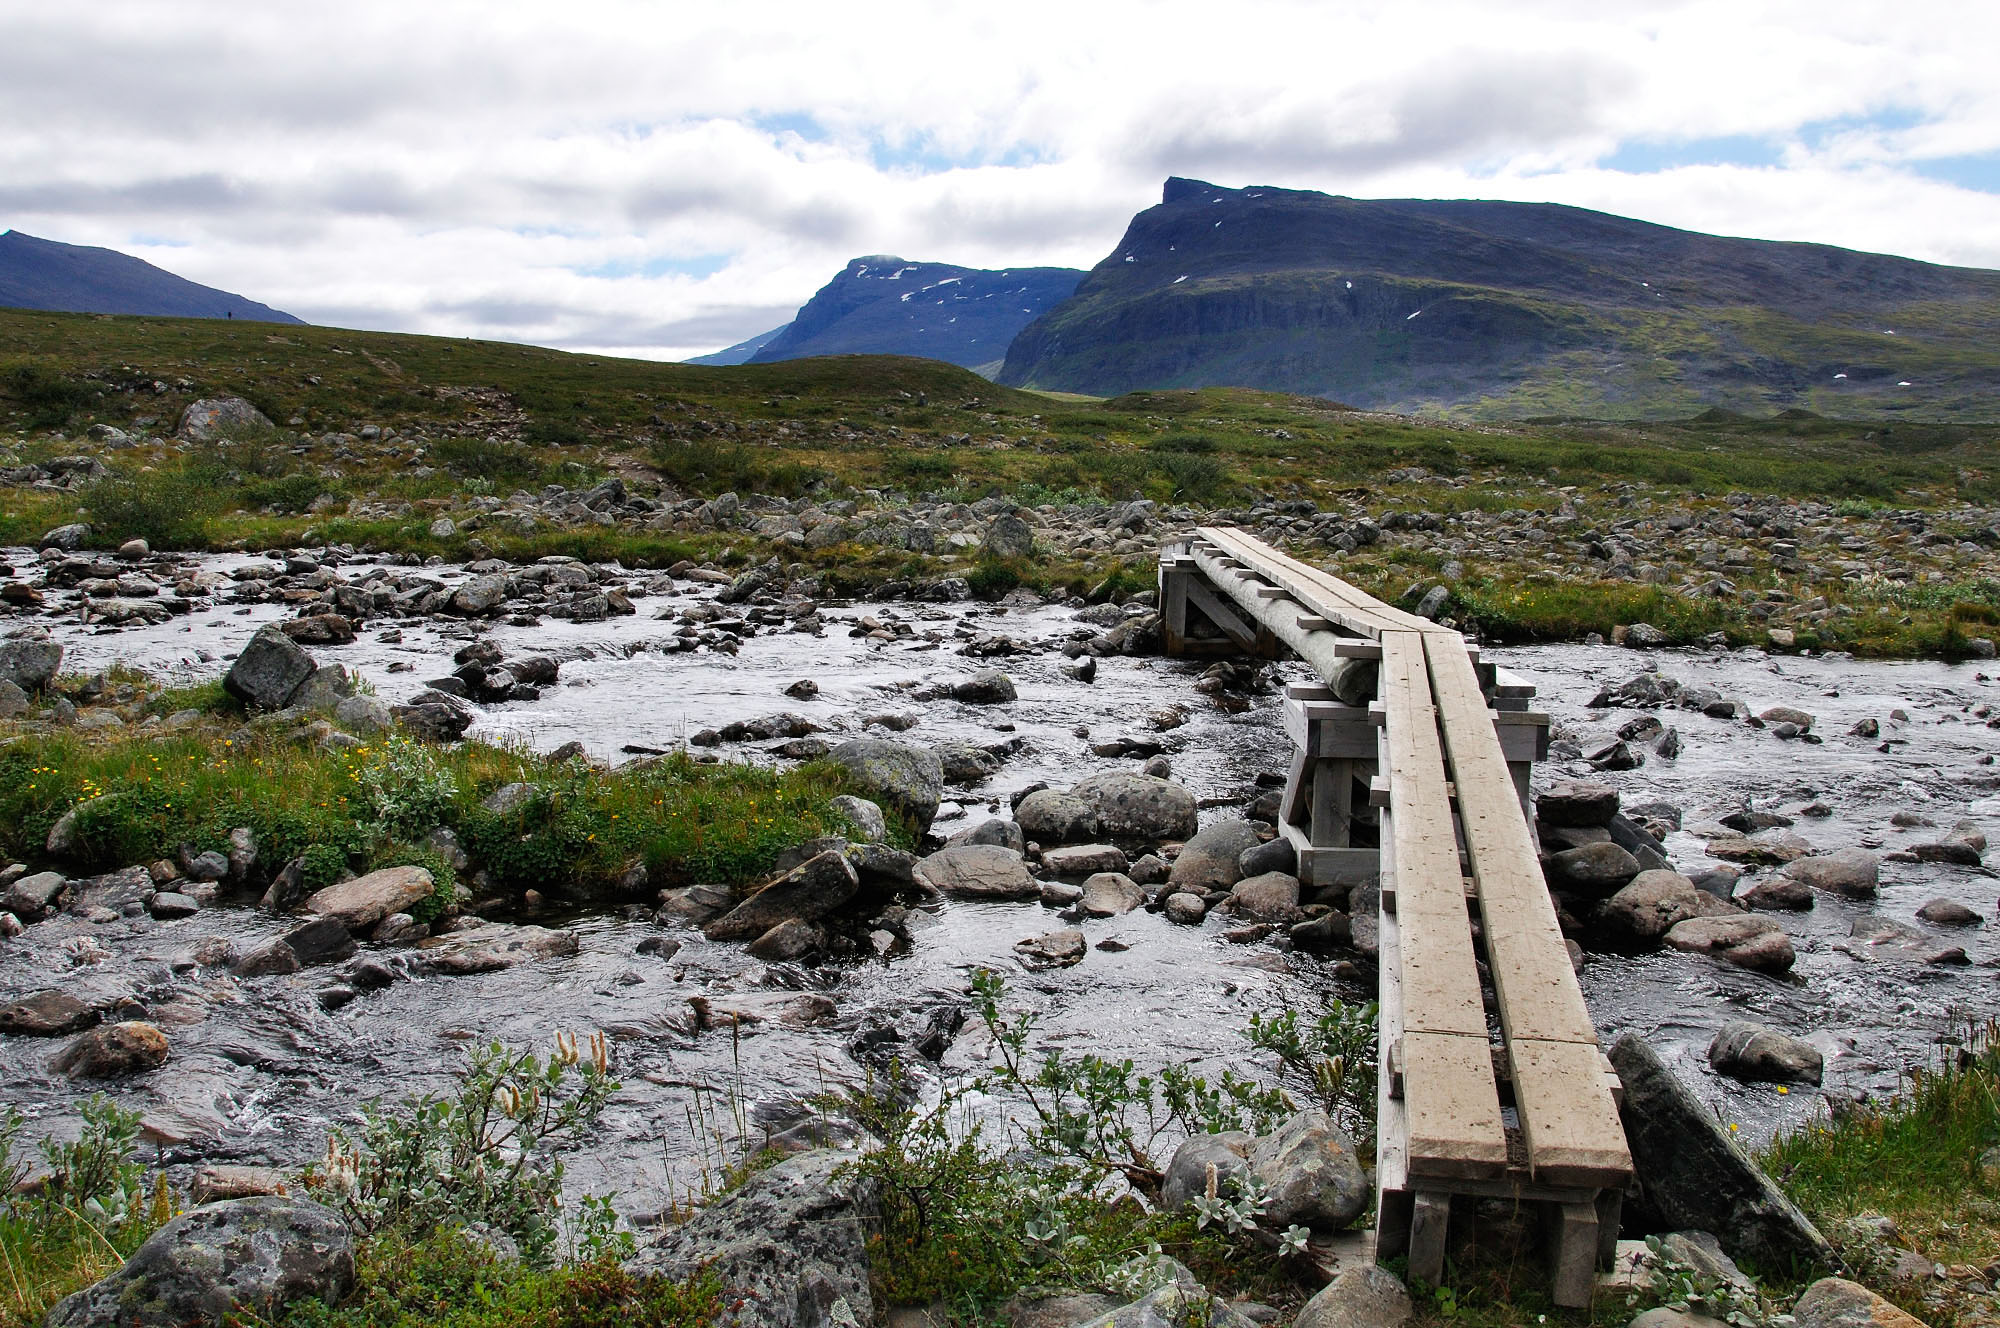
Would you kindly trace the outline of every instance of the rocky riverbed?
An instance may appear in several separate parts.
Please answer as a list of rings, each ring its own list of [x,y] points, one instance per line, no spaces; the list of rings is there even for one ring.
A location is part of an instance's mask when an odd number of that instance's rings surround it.
[[[978,897],[929,870],[942,895],[901,915],[873,960],[763,959],[687,924],[688,911],[503,912],[426,950],[366,938],[346,966],[257,975],[232,962],[299,926],[251,907],[202,907],[175,918],[125,906],[156,887],[133,878],[69,882],[69,908],[0,943],[0,1005],[55,990],[98,1019],[151,1023],[172,1048],[159,1068],[107,1079],[56,1067],[60,1038],[0,1035],[0,1066],[13,1100],[47,1129],[88,1092],[107,1090],[140,1111],[169,1161],[304,1161],[362,1098],[444,1089],[459,1046],[492,1038],[546,1047],[558,1032],[608,1032],[623,1090],[572,1178],[583,1189],[618,1192],[629,1216],[660,1211],[721,1157],[737,1102],[757,1136],[794,1125],[803,1100],[891,1053],[964,1069],[989,1054],[982,1031],[964,1023],[968,971],[999,967],[1056,1041],[1142,1062],[1241,1063],[1249,1013],[1370,992],[1365,930],[1293,934],[1298,902],[1366,917],[1365,900],[1289,900],[1235,887],[1253,813],[1289,760],[1276,686],[1299,668],[1219,667],[1149,654],[1146,607],[969,601],[951,584],[887,603],[841,604],[794,592],[774,569],[645,573],[571,563],[421,567],[332,550],[286,557],[77,555],[72,569],[18,549],[5,560],[41,569],[41,605],[20,604],[12,627],[46,630],[71,674],[126,664],[185,681],[218,676],[263,624],[284,620],[319,659],[367,679],[380,706],[437,706],[474,737],[621,761],[673,749],[780,762],[866,736],[932,749],[945,784],[936,836],[1014,821],[1017,793],[1152,767],[1188,794],[1220,873],[1205,889],[1162,891],[1165,863],[1189,827],[1158,827],[1115,860],[1043,863],[1030,884]],[[1996,807],[1994,683],[1975,666],[1563,646],[1494,651],[1490,657],[1535,681],[1558,729],[1542,782],[1601,785],[1691,888],[1790,947],[1792,963],[1751,968],[1661,942],[1714,908],[1666,881],[1649,897],[1655,933],[1617,935],[1606,903],[1636,883],[1599,845],[1615,837],[1595,811],[1572,816],[1557,873],[1584,947],[1582,980],[1603,1033],[1647,1033],[1702,1096],[1756,1138],[1815,1110],[1815,1091],[1712,1073],[1709,1044],[1730,1021],[1748,1020],[1811,1046],[1829,1094],[1882,1093],[1956,1021],[2000,1015],[1994,881],[1974,844]],[[145,723],[136,709],[99,703],[78,717],[104,727]],[[1096,881],[1100,910],[1079,896],[1105,867],[1139,887]],[[1742,910],[1724,895],[1812,906]],[[105,604],[166,603],[171,611],[105,611]],[[1007,856],[1005,827],[979,834]],[[1577,806],[1609,795],[1568,790]]]

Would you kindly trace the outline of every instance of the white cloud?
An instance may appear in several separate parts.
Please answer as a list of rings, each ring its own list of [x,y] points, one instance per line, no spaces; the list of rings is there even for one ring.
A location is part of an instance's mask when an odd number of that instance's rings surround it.
[[[315,320],[667,356],[694,354],[778,324],[850,256],[877,251],[984,266],[1095,263],[1170,172],[1370,196],[1497,197],[1560,201],[1716,232],[1818,241],[2000,267],[2000,197],[1923,177],[1926,162],[2000,152],[2000,98],[1988,57],[2000,44],[2000,10],[1939,0],[1758,3],[1753,0],[1315,2],[1155,0],[834,6],[795,0],[731,7],[641,0],[245,6],[218,0],[102,0],[85,7],[0,0],[0,223],[68,242],[106,244]],[[1772,164],[1703,161],[1699,143],[1766,143]],[[1604,169],[1606,157],[1634,143],[1674,166],[1642,174]]]

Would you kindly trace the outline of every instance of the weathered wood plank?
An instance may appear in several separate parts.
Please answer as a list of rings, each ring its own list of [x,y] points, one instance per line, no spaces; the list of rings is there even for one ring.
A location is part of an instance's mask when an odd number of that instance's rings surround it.
[[[1401,1036],[1403,1099],[1407,1114],[1408,1170],[1413,1177],[1496,1177],[1507,1170],[1507,1147],[1491,1065],[1490,1043],[1482,1036],[1411,1032]]]
[[[1515,1102],[1535,1179],[1553,1185],[1621,1186],[1632,1171],[1631,1156],[1615,1106],[1605,1086],[1597,1043],[1550,1042],[1520,1038],[1507,1044]]]
[[[1426,655],[1457,792],[1459,814],[1473,875],[1478,885],[1485,937],[1506,1037],[1596,1044],[1596,1033],[1575,978],[1509,770],[1470,663],[1448,639],[1427,638]]]
[[[1484,1040],[1487,1027],[1460,876],[1457,844],[1445,782],[1435,712],[1431,704],[1421,639],[1411,632],[1384,633],[1383,692],[1387,713],[1384,741],[1391,794],[1396,910],[1403,921],[1401,959],[1405,1029],[1412,1031],[1463,1034]]]
[[[1319,570],[1280,553],[1243,532],[1223,527],[1202,527],[1196,534],[1243,566],[1263,571],[1274,579],[1282,578],[1296,599],[1318,617],[1372,638],[1387,630],[1439,631],[1438,625],[1395,608]]]

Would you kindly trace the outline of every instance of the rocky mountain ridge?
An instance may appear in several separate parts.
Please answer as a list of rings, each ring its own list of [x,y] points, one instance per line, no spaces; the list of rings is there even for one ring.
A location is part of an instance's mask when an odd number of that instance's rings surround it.
[[[0,306],[52,311],[177,317],[236,318],[301,325],[303,320],[245,297],[192,282],[134,257],[109,249],[65,244],[11,230],[0,234]]]

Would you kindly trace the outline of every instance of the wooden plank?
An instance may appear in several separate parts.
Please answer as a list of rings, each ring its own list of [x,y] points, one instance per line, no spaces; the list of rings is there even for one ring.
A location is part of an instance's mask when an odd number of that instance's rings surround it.
[[[1227,528],[1203,527],[1197,534],[1236,562],[1258,569],[1274,580],[1282,580],[1296,599],[1318,617],[1372,638],[1387,630],[1438,630],[1437,625],[1395,608],[1315,568],[1288,557],[1244,532]]]
[[[1467,1035],[1484,1041],[1487,1029],[1459,870],[1459,857],[1420,638],[1409,632],[1384,633],[1383,690],[1388,716],[1384,737],[1392,796],[1396,911],[1403,921],[1401,971],[1406,1030]]]
[[[1411,1281],[1430,1286],[1442,1285],[1451,1204],[1448,1194],[1420,1189],[1414,1198],[1409,1241],[1408,1269]]]
[[[1413,1177],[1496,1177],[1507,1170],[1507,1147],[1491,1065],[1490,1045],[1483,1034],[1477,1037],[1411,1031],[1400,1038],[1403,1100],[1407,1114],[1408,1170]]]
[[[1255,653],[1256,631],[1238,615],[1234,606],[1221,599],[1209,585],[1199,578],[1189,578],[1185,588],[1188,601],[1245,653]]]
[[[1516,1038],[1596,1044],[1596,1034],[1571,967],[1513,781],[1470,663],[1448,638],[1425,639],[1426,656],[1452,768],[1468,856],[1478,888],[1488,955],[1499,997],[1502,1025],[1510,1045]]]
[[[1632,1161],[1620,1120],[1604,1081],[1597,1043],[1549,1042],[1532,1039],[1509,1039],[1508,1054],[1516,1108],[1529,1152],[1531,1170],[1536,1180],[1554,1185],[1621,1186],[1632,1173]]]
[[[1576,1203],[1558,1206],[1553,1213],[1551,1239],[1552,1246],[1551,1297],[1557,1306],[1584,1310],[1590,1306],[1594,1290],[1599,1241],[1599,1214],[1594,1203]]]

